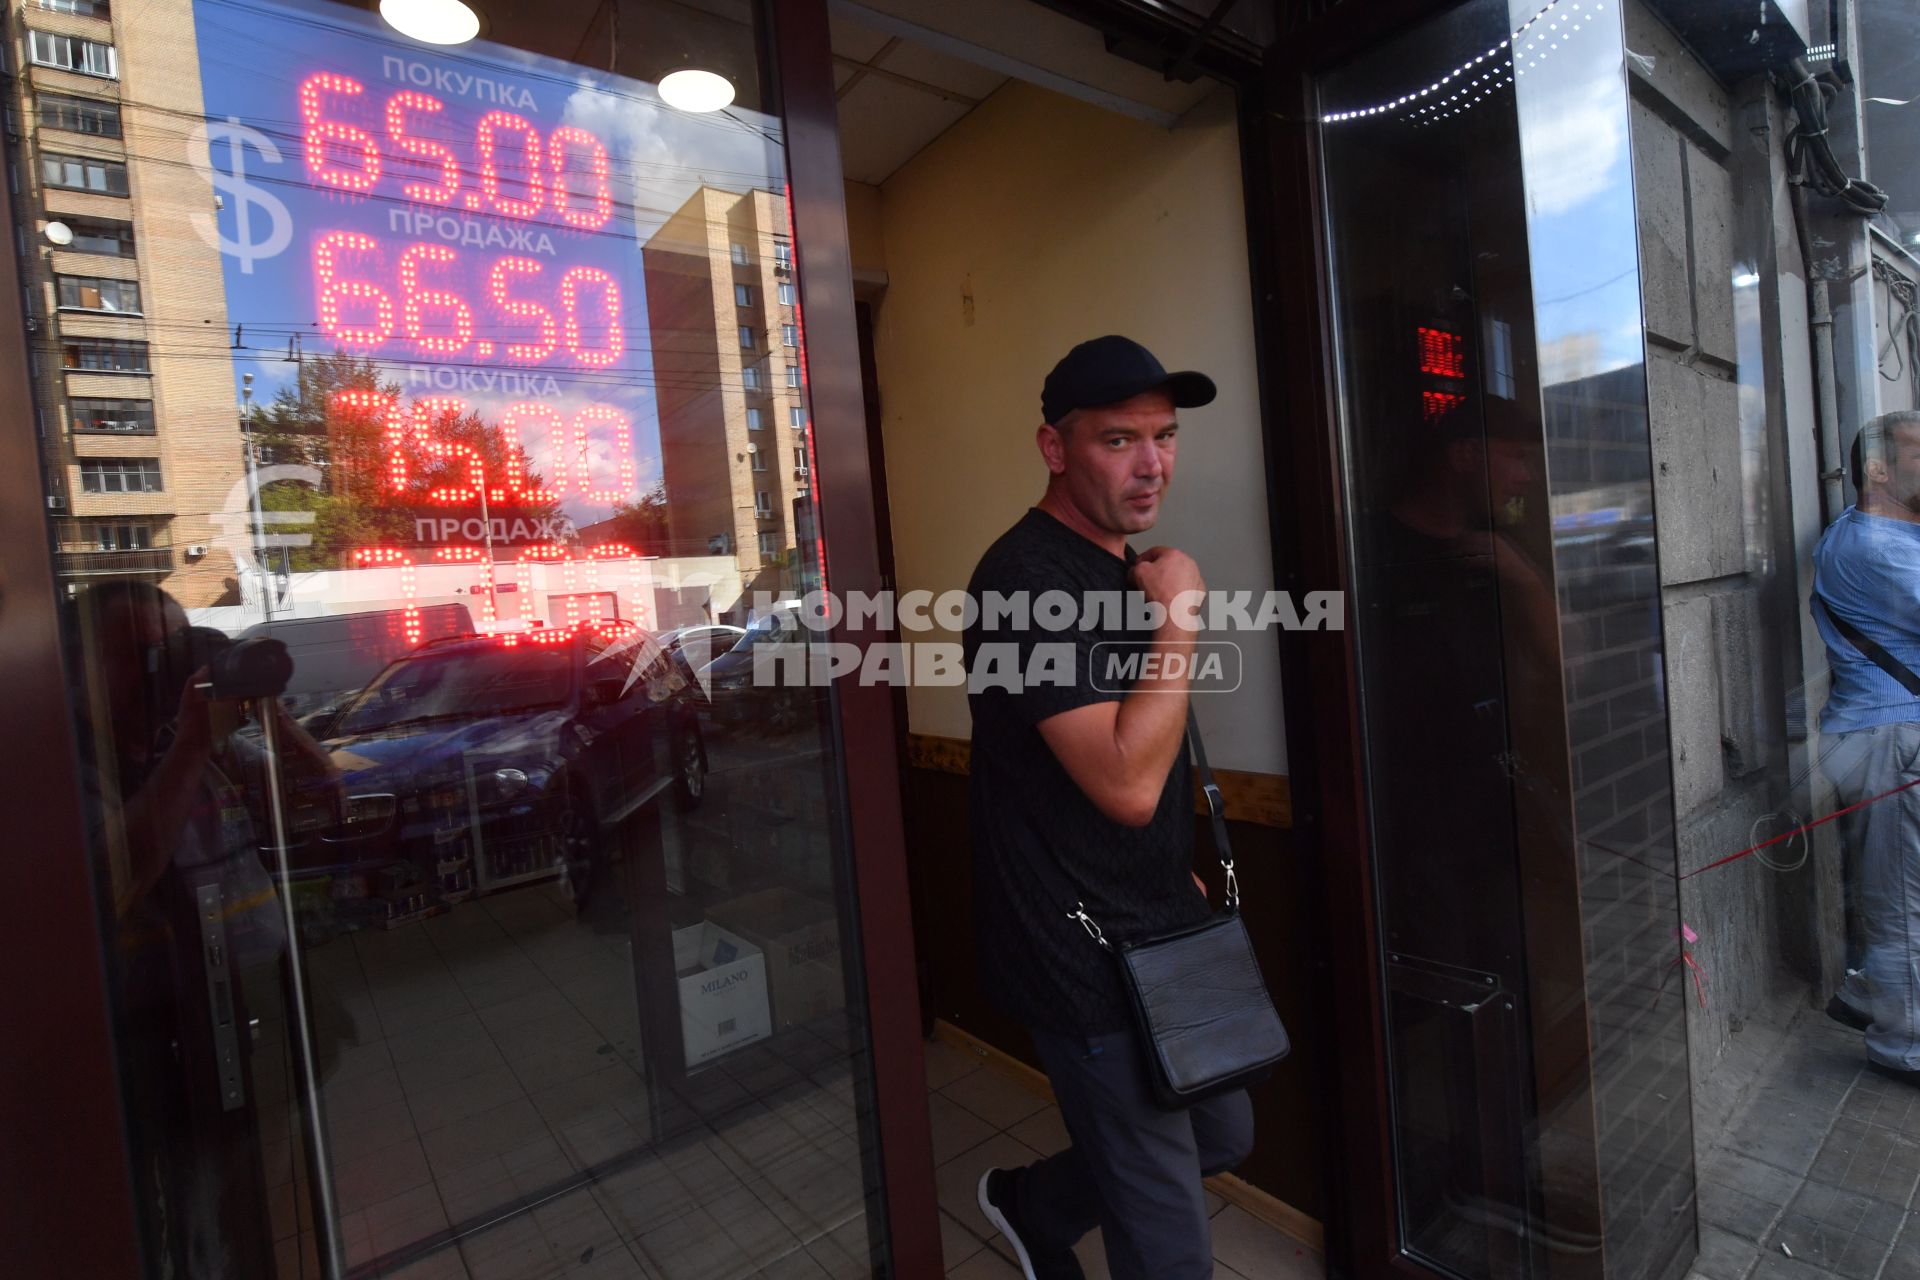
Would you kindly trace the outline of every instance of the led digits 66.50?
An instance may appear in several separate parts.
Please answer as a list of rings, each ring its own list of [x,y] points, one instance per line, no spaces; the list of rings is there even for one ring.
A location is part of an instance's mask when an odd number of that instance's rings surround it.
[[[411,244],[399,251],[391,276],[379,241],[364,232],[334,231],[315,242],[313,258],[321,327],[343,347],[370,353],[401,331],[425,355],[448,359],[463,356],[492,357],[502,344],[506,358],[515,364],[539,364],[562,352],[578,366],[602,370],[615,364],[626,350],[619,286],[609,273],[597,267],[582,265],[566,269],[544,297],[557,304],[558,313],[535,298],[513,292],[521,280],[538,285],[546,275],[545,264],[531,258],[505,257],[495,260],[486,274],[491,332],[519,340],[475,339],[475,309],[465,296],[426,275],[430,271],[456,270],[462,256],[450,246],[429,242]],[[397,277],[397,288],[375,283]]]

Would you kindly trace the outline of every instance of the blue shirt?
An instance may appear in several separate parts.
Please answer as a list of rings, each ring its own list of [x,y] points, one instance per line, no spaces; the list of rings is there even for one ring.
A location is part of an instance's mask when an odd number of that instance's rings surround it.
[[[1920,673],[1920,525],[1864,513],[1850,506],[1823,534],[1814,552],[1815,579],[1810,609],[1828,651],[1831,679],[1829,696],[1821,718],[1822,732],[1837,733],[1900,721],[1920,721],[1920,700],[1863,654],[1835,628],[1820,600],[1823,596],[1854,627],[1911,670]]]

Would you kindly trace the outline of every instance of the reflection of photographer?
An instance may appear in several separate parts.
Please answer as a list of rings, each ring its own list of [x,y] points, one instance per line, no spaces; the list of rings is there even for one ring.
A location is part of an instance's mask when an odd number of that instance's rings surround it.
[[[110,747],[115,786],[102,788],[102,805],[118,809],[126,860],[112,875],[116,912],[122,916],[174,866],[202,865],[248,852],[256,863],[260,840],[254,825],[267,809],[265,756],[247,740],[236,736],[244,701],[268,708],[285,782],[296,784],[333,777],[329,758],[275,699],[292,670],[283,645],[267,639],[233,643],[216,631],[188,626],[180,605],[159,588],[140,582],[113,582],[96,587],[80,598],[81,634],[99,685],[92,704],[97,745]],[[210,797],[223,801],[214,814],[206,803]]]
[[[71,669],[84,674],[90,816],[117,917],[127,1085],[144,1202],[167,1206],[158,1230],[177,1275],[270,1275],[274,1261],[260,1224],[266,1221],[247,1066],[251,1037],[240,977],[245,968],[277,960],[286,946],[283,910],[261,856],[270,762],[264,750],[237,734],[247,700],[268,709],[282,786],[328,781],[333,771],[326,755],[276,703],[291,667],[283,647],[273,640],[235,646],[218,632],[189,627],[179,603],[150,583],[118,581],[95,586],[78,599],[73,637],[82,648]]]

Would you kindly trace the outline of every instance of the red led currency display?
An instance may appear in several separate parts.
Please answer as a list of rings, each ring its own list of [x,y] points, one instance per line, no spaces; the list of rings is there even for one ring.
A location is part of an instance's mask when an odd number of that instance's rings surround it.
[[[220,245],[235,373],[251,373],[255,408],[297,404],[298,429],[272,425],[313,464],[311,549],[282,559],[276,571],[337,574],[319,611],[370,607],[375,591],[391,597],[407,639],[429,634],[418,610],[458,594],[480,628],[510,635],[651,625],[655,586],[645,555],[665,552],[668,533],[644,251],[663,226],[709,178],[680,145],[712,151],[706,126],[664,108],[651,85],[481,42],[450,53],[397,42],[371,14],[305,15],[292,72],[287,71],[285,10],[195,0],[211,185],[222,199],[202,237]],[[764,148],[767,176],[742,187],[779,190],[777,142]],[[762,160],[737,143],[723,169],[744,175]],[[237,538],[236,560],[258,553],[248,538]]]
[[[319,71],[303,81],[298,92],[306,168],[312,181],[350,192],[387,194],[382,187],[393,187],[408,201],[526,220],[551,214],[554,221],[587,231],[605,227],[614,209],[606,144],[582,128],[563,124],[545,139],[533,123],[516,113],[494,109],[481,116],[459,154],[449,142],[418,131],[429,117],[446,118],[446,103],[429,94],[405,89],[390,94],[376,107],[366,85],[349,76]],[[458,154],[477,156],[477,171],[465,171]]]

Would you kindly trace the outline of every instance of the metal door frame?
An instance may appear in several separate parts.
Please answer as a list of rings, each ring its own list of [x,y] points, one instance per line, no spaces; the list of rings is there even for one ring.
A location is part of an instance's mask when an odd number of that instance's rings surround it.
[[[68,701],[41,458],[35,431],[25,318],[13,303],[21,297],[14,205],[10,197],[0,205],[0,396],[13,405],[0,432],[0,668],[6,672],[8,693],[0,702],[0,775],[6,777],[10,833],[8,915],[0,929],[0,1021],[13,1045],[0,1072],[0,1275],[139,1275],[139,1234],[112,1025],[105,950],[109,925],[90,867],[81,799],[78,747]]]

